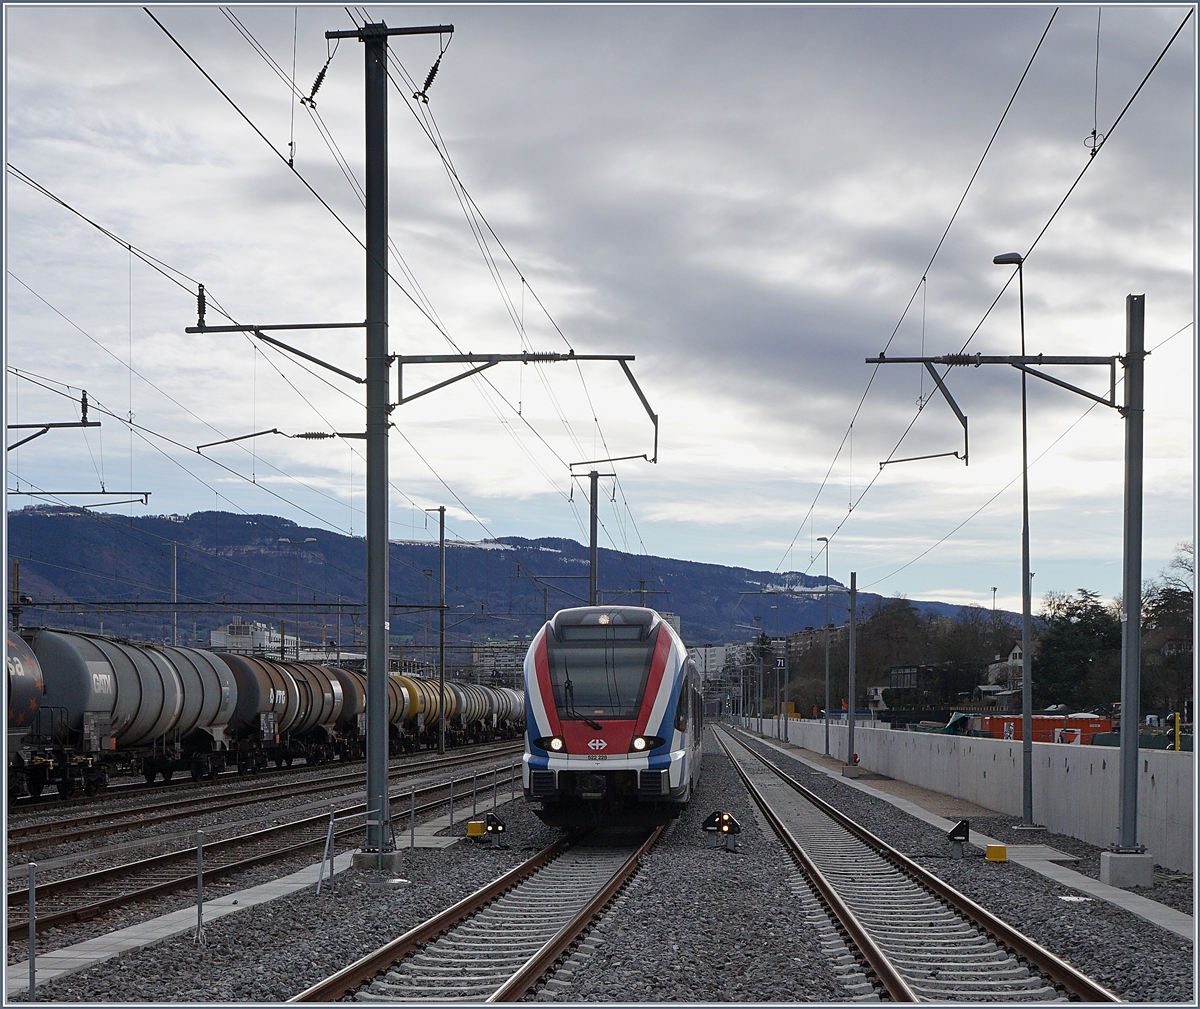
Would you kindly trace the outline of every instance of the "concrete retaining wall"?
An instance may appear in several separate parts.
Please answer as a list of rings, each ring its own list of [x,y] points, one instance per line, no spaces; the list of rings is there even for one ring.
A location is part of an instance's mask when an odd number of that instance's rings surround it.
[[[861,766],[880,774],[972,802],[1019,818],[1022,811],[1021,742],[855,726],[855,745]],[[1033,819],[1053,830],[1105,848],[1119,838],[1119,749],[1112,747],[1033,743]],[[1154,856],[1156,864],[1179,872],[1193,871],[1193,809],[1195,753],[1144,749],[1139,752],[1138,839]],[[790,719],[788,741],[818,753],[824,753],[825,727],[823,721]],[[830,755],[847,761],[848,726],[830,724]],[[763,720],[763,733],[776,736],[777,722]],[[757,720],[747,718],[747,728],[757,728]]]

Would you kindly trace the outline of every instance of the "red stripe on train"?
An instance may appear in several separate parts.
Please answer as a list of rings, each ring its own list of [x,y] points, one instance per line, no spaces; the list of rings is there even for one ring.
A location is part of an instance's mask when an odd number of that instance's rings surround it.
[[[543,631],[542,638],[535,649],[534,658],[537,683],[549,724],[550,735],[562,736],[562,727],[558,716],[549,674],[547,646],[547,632]]]
[[[660,628],[652,662],[636,725],[635,735],[646,735],[649,718],[659,691],[665,670],[668,657],[672,644],[670,635],[663,624]]]

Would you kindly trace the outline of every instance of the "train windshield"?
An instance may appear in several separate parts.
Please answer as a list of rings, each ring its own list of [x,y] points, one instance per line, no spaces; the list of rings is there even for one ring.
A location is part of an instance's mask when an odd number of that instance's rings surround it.
[[[575,625],[560,628],[561,641],[548,634],[547,648],[549,668],[556,706],[560,718],[589,721],[599,718],[636,718],[649,673],[658,635],[642,639],[646,627],[637,625]]]

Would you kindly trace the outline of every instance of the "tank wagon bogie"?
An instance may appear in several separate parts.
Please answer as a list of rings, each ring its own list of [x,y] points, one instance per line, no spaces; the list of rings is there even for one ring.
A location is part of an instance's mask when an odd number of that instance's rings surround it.
[[[702,732],[702,687],[695,665],[677,634],[654,610],[638,607],[581,607],[558,612],[535,637],[525,659],[526,724],[523,787],[527,800],[542,804],[536,815],[550,825],[574,827],[602,823],[641,826],[669,822],[688,804],[699,779]]]
[[[52,782],[64,797],[82,789],[94,794],[106,785],[109,773],[139,774],[149,782],[189,771],[193,779],[212,778],[233,765],[243,774],[301,759],[310,764],[359,759],[365,754],[367,677],[359,671],[304,662],[281,662],[262,656],[136,643],[81,632],[34,629],[8,635],[9,796],[38,795]],[[469,684],[447,684],[440,691],[436,680],[389,674],[386,681],[390,755],[438,746],[438,719],[446,715],[448,743],[513,738],[520,733],[524,704],[520,691]]]

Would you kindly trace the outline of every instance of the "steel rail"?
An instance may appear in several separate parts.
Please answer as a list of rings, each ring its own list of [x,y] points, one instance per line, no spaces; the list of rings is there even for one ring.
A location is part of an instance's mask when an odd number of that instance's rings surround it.
[[[8,827],[8,851],[50,846],[62,838],[73,840],[108,834],[174,819],[217,812],[258,801],[257,797],[267,792],[274,798],[286,798],[299,794],[362,782],[362,771],[358,770],[332,774],[284,785],[274,784],[239,790],[236,795],[216,795],[199,799],[193,797],[169,800],[55,820]],[[389,772],[389,778],[398,778],[477,761],[485,761],[509,751],[517,752],[518,744],[498,747],[487,753],[455,754],[450,757],[394,766]],[[123,822],[114,823],[112,819],[120,817]],[[134,817],[140,818],[135,822],[124,822]]]
[[[569,844],[569,838],[563,837],[522,864],[394,940],[288,1000],[290,1002],[334,1002],[369,981],[378,973],[478,910],[564,852]]]
[[[114,796],[123,797],[127,794],[141,793],[185,792],[200,788],[211,787],[216,783],[229,780],[243,780],[247,777],[230,768],[211,779],[194,780],[182,777],[166,782],[147,783],[121,779],[111,782],[96,796],[75,795],[69,798],[46,793],[38,797],[22,796],[9,799],[9,808],[35,815],[84,806],[94,805]],[[289,777],[313,769],[309,764],[296,767],[275,766],[252,770],[251,775],[262,780],[279,776]],[[467,747],[478,747],[470,753],[480,753],[496,743],[472,744],[457,748],[455,752],[464,752]],[[522,745],[519,739],[499,741],[515,747]],[[348,763],[361,764],[363,758],[352,758]],[[431,762],[425,759],[414,766],[426,766]],[[391,759],[406,760],[408,755]]]
[[[185,875],[89,903],[38,916],[35,920],[35,931],[40,932],[59,925],[90,918],[112,908],[193,885],[197,876],[190,872]],[[38,897],[71,892],[86,886],[143,872],[179,861],[189,862],[196,854],[195,846],[108,868],[38,885],[35,893]],[[267,862],[279,859],[325,842],[324,833],[311,838],[222,865],[214,865],[204,869],[204,879],[216,879]],[[328,823],[328,812],[232,837],[205,842],[205,851],[240,845],[252,845],[282,832]],[[9,908],[19,907],[28,897],[28,887],[7,892],[6,899]],[[340,811],[341,818],[367,815],[365,801]],[[424,813],[446,804],[446,800],[438,798],[417,806],[416,813]],[[361,833],[361,824],[336,831],[333,837],[338,840]],[[415,789],[418,795],[438,792],[447,786],[442,782]],[[392,801],[405,797],[408,793],[402,790],[390,797]],[[464,783],[472,779],[463,776],[454,783]],[[16,927],[13,919],[9,921],[10,930]]]
[[[485,1002],[513,1002],[525,995],[576,940],[598,914],[624,885],[639,866],[642,859],[658,840],[665,829],[665,825],[660,825],[642,843],[617,872],[571,921],[567,923],[524,965],[489,997]]]
[[[796,857],[815,888],[837,919],[893,1001],[900,1002],[916,1002],[920,1000],[888,957],[881,950],[856,916],[773,809],[729,750],[719,732],[714,734],[752,797],[791,852]]]
[[[1054,981],[1085,1002],[1121,1002],[1120,998],[929,871],[822,799],[761,754],[746,746],[748,751],[769,768],[783,781],[814,805],[903,872],[911,876],[986,932],[1017,956],[1025,959]]]

